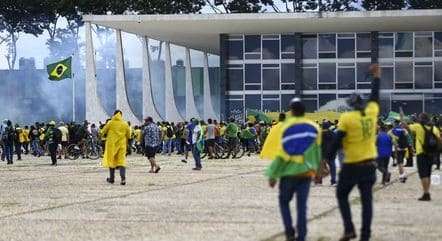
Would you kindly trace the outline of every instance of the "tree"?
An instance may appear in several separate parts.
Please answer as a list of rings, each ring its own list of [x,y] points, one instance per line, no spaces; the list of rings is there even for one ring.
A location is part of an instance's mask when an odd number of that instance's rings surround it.
[[[405,0],[364,0],[362,3],[362,7],[366,10],[372,11],[373,10],[399,10],[405,8],[406,6]]]
[[[408,4],[411,9],[441,9],[442,7],[442,1],[440,0],[407,0]]]
[[[47,5],[49,1],[41,0],[4,0],[0,2],[0,30],[3,34],[0,40],[0,42],[8,42],[8,54],[4,57],[6,57],[9,69],[14,69],[17,58],[17,43],[20,33],[28,33],[36,36],[42,33],[54,16],[48,11],[49,7]]]
[[[149,0],[148,1],[144,0],[129,0],[129,5],[128,9],[135,13],[140,14],[182,14],[195,13],[199,13],[204,5],[205,7],[206,1],[204,0],[191,0],[171,1]],[[119,2],[118,0],[114,1]]]

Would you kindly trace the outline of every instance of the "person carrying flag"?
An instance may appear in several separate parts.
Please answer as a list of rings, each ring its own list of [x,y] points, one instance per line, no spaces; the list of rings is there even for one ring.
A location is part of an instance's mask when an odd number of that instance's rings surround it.
[[[378,115],[380,111],[379,102],[380,70],[378,64],[374,64],[370,66],[370,72],[373,77],[371,95],[367,104],[365,104],[360,95],[354,94],[347,100],[348,105],[354,110],[342,114],[339,121],[338,128],[335,141],[332,147],[332,155],[336,153],[341,146],[345,155],[339,177],[337,188],[337,196],[338,204],[344,224],[344,234],[340,241],[347,241],[356,238],[356,234],[351,213],[349,199],[349,194],[356,185],[360,192],[362,207],[362,218],[361,241],[366,241],[370,240],[373,209],[372,189],[376,181],[376,159],[378,155],[376,145]]]
[[[294,98],[290,103],[291,117],[281,123],[280,131],[278,133],[278,143],[271,147],[276,153],[275,158],[266,171],[269,181],[270,187],[274,188],[279,178],[279,204],[286,235],[287,241],[305,241],[307,233],[307,203],[311,182],[319,166],[321,158],[321,132],[319,126],[314,122],[304,117],[305,107],[299,98]],[[297,237],[292,223],[292,219],[289,204],[296,192],[297,210]]]

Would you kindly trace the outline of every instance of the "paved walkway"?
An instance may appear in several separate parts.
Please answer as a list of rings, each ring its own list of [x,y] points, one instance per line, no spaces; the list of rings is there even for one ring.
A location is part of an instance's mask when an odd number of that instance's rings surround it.
[[[158,174],[148,174],[147,161],[141,157],[131,157],[129,163],[127,186],[109,185],[105,181],[108,172],[99,166],[98,161],[61,161],[58,167],[49,166],[49,158],[23,160],[9,167],[0,161],[0,240],[101,240],[105,241],[120,240],[185,240],[191,241],[208,240],[225,241],[258,240],[283,240],[281,221],[277,205],[277,190],[268,188],[266,180],[262,173],[267,163],[254,157],[244,158],[240,160],[213,160],[203,163],[204,169],[200,172],[191,171],[192,164],[181,164],[179,157],[159,157],[163,170]],[[376,187],[375,201],[374,240],[394,241],[399,240],[442,240],[442,232],[439,227],[442,222],[442,186],[434,186],[433,191],[434,202],[422,203],[415,201],[421,192],[416,175],[412,174],[407,184],[394,183],[384,188]],[[342,231],[341,223],[334,195],[334,188],[326,185],[312,188],[309,204],[309,240],[336,240]],[[360,223],[360,208],[355,191],[353,195],[353,209],[356,225]]]

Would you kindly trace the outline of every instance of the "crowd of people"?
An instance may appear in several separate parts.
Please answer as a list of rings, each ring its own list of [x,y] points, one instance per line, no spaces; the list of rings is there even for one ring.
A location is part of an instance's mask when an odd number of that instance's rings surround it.
[[[324,120],[320,123],[305,118],[305,107],[301,99],[295,98],[289,104],[291,114],[281,113],[278,120],[271,123],[247,120],[242,124],[231,118],[227,123],[211,119],[207,121],[192,119],[188,122],[173,123],[169,122],[155,122],[151,117],[147,117],[142,125],[134,126],[124,120],[122,111],[118,110],[105,123],[91,124],[86,121],[82,124],[60,122],[36,123],[30,127],[15,125],[9,120],[4,120],[0,129],[2,152],[2,160],[13,165],[13,156],[17,154],[17,160],[21,160],[23,154],[39,157],[48,153],[51,157],[52,165],[57,165],[57,159],[66,158],[68,146],[73,144],[82,149],[88,143],[96,143],[102,150],[103,166],[109,169],[109,177],[105,180],[112,185],[115,181],[115,171],[119,170],[122,185],[126,185],[126,155],[141,154],[147,158],[150,164],[150,173],[159,173],[161,168],[156,156],[160,154],[165,156],[180,155],[186,164],[191,152],[195,165],[193,170],[198,171],[202,169],[201,155],[206,155],[208,159],[229,158],[237,156],[238,149],[243,150],[247,155],[260,154],[261,158],[273,160],[266,171],[271,188],[279,181],[279,203],[287,240],[292,241],[304,241],[307,234],[307,223],[306,216],[309,191],[312,181],[317,185],[321,185],[323,177],[330,175],[330,185],[336,187],[336,196],[344,226],[344,234],[339,241],[347,241],[357,237],[350,210],[349,195],[354,186],[360,190],[362,209],[362,224],[360,241],[370,240],[373,211],[372,189],[376,181],[376,169],[382,174],[382,184],[387,185],[391,180],[390,160],[393,159],[393,166],[397,166],[399,181],[404,184],[408,178],[405,167],[413,166],[415,156],[423,193],[419,201],[431,201],[430,186],[433,167],[440,168],[441,134],[441,118],[423,113],[405,120],[404,116],[392,122],[383,120],[380,116],[379,96],[380,70],[376,64],[369,69],[373,79],[370,99],[366,102],[357,94],[352,95],[347,102],[353,110],[342,114],[339,120]],[[295,230],[292,220],[289,205],[295,194],[297,203],[297,225]],[[87,159],[87,153],[83,151],[83,157]]]

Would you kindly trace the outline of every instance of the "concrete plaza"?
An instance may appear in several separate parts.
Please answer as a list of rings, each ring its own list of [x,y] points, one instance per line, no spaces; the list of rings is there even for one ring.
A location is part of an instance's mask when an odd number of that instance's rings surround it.
[[[282,233],[282,225],[277,204],[277,189],[270,189],[263,174],[263,170],[268,163],[253,157],[231,160],[210,160],[203,163],[204,167],[201,172],[191,171],[192,164],[183,164],[178,156],[159,156],[159,162],[163,168],[159,174],[148,174],[147,160],[139,156],[129,157],[127,186],[117,184],[111,185],[104,182],[108,172],[100,166],[99,161],[83,160],[72,161],[61,160],[57,167],[50,166],[48,157],[37,159],[26,156],[23,161],[16,161],[14,165],[8,166],[0,161],[0,240],[100,240],[104,241],[119,240],[186,240],[190,241],[209,240],[225,241],[240,240],[284,240]],[[410,177],[406,185],[395,181],[389,186],[383,187],[377,184],[375,195],[375,213],[373,229],[373,240],[383,241],[430,240],[442,240],[442,230],[438,227],[442,220],[442,186],[433,186],[432,193],[434,201],[425,203],[416,200],[421,193],[417,176],[414,169],[409,168]],[[334,188],[327,185],[312,187],[309,202],[309,240],[319,241],[337,240],[342,232],[342,225],[335,198]],[[360,205],[357,198],[358,191],[353,191],[353,204],[352,208],[355,224],[360,227]],[[397,169],[391,169],[393,173],[397,175]]]

